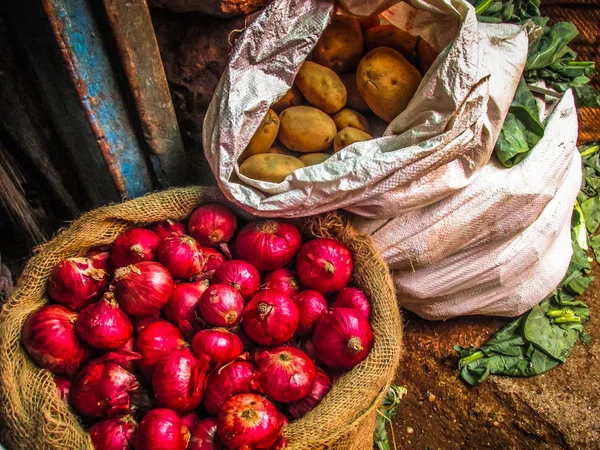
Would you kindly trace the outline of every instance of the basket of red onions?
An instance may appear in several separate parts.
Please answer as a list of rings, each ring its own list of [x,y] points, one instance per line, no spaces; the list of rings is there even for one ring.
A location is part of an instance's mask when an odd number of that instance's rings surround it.
[[[367,237],[354,231],[342,214],[332,213],[293,223],[282,220],[250,218],[228,206],[215,189],[182,187],[89,212],[47,245],[28,263],[16,291],[0,315],[0,416],[2,438],[10,448],[125,450],[129,449],[160,450],[363,448],[371,445],[376,410],[396,370],[401,346],[401,323],[388,270]]]

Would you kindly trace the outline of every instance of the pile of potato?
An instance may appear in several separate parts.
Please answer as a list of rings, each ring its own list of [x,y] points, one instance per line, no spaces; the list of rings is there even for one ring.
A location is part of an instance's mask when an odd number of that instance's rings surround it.
[[[350,144],[379,137],[387,124],[405,109],[415,93],[422,77],[438,55],[427,42],[391,25],[381,24],[378,16],[361,19],[340,15],[336,15],[297,74],[294,85],[283,97],[271,106],[258,129],[239,159],[241,173],[249,178],[278,183],[296,169],[321,163]]]

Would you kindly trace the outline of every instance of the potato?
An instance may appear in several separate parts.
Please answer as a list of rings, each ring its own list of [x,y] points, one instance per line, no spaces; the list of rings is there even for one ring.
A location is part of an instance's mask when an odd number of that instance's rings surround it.
[[[292,156],[276,154],[260,154],[249,157],[240,167],[240,173],[250,178],[277,183],[282,182],[286,176],[295,170],[304,167],[303,162]]]
[[[359,23],[363,32],[368,29],[376,26],[380,25],[380,20],[378,15],[372,15],[374,16],[364,17],[359,19]]]
[[[334,141],[334,151],[337,152],[341,150],[347,146],[354,143],[369,140],[374,138],[370,135],[361,130],[350,127],[346,127],[336,134]]]
[[[278,154],[292,156],[296,156],[295,152],[293,152],[284,146],[280,144],[273,144],[270,149],[265,152],[267,154]]]
[[[336,126],[332,118],[318,109],[307,106],[296,106],[284,110],[280,115],[280,120],[281,124],[278,137],[282,144],[292,150],[305,153],[322,151],[329,147],[337,131]]]
[[[280,124],[279,118],[275,112],[270,108],[244,151],[239,158],[239,162],[242,162],[251,156],[262,153],[264,153],[270,148],[277,136]]]
[[[296,84],[307,101],[316,107],[329,114],[334,113],[338,111],[345,106],[347,98],[346,88],[336,73],[326,67],[310,61],[305,61],[299,71],[295,80]]]
[[[363,113],[371,111],[368,106],[360,94],[357,87],[356,77],[356,73],[345,73],[340,75],[340,78],[346,88],[347,92],[347,100],[346,105],[347,107]]]
[[[338,131],[344,128],[348,127],[352,127],[358,129],[367,133],[369,133],[369,124],[367,120],[363,115],[358,112],[351,109],[346,108],[341,110],[332,116],[333,119]]]
[[[330,156],[329,154],[325,153],[308,153],[299,157],[299,158],[305,165],[306,166],[310,166],[319,164],[327,160]]]
[[[379,47],[368,52],[360,62],[357,72],[357,85],[360,93],[372,111],[386,122],[390,122],[405,109],[414,95],[421,81],[421,76],[417,69],[413,66],[397,51],[388,47]]]
[[[271,109],[275,111],[278,114],[285,109],[293,106],[297,106],[303,104],[303,98],[301,93],[296,86],[292,86],[292,87],[284,96],[271,106]]]
[[[439,54],[439,53],[432,48],[430,44],[425,41],[426,40],[421,39],[417,46],[417,58],[420,71],[423,75],[427,72]]]
[[[367,52],[378,47],[390,47],[401,53],[406,57],[409,57],[416,48],[418,38],[392,25],[379,25],[365,31],[365,51]]]
[[[361,28],[358,20],[350,17],[339,15],[335,15],[330,24],[325,30],[314,48],[314,57],[316,62],[338,73],[354,71],[363,54],[363,37]]]

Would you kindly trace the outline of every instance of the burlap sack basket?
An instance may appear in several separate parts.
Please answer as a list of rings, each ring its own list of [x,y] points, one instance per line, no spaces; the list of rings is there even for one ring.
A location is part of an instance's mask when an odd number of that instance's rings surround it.
[[[29,262],[18,283],[16,290],[0,314],[0,441],[9,449],[93,449],[88,434],[80,424],[78,418],[58,397],[52,374],[34,364],[21,346],[21,330],[26,317],[46,303],[46,281],[53,267],[65,258],[84,254],[91,247],[110,243],[126,228],[169,218],[177,220],[185,218],[199,204],[213,201],[226,202],[216,188],[191,187],[172,189],[123,203],[99,208],[84,215],[51,241],[45,244]],[[289,440],[288,449],[371,449],[377,409],[394,376],[401,352],[402,327],[391,279],[387,267],[373,246],[369,237],[354,230],[345,217],[335,212],[304,220],[304,232],[314,235],[339,239],[353,252],[356,266],[354,284],[365,291],[372,302],[372,324],[376,343],[368,358],[340,379],[322,402],[301,420],[291,423],[283,432]]]

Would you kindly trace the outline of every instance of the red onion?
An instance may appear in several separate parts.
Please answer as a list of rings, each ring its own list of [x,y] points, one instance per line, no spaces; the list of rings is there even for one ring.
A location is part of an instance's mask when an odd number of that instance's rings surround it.
[[[305,290],[296,295],[293,299],[297,306],[299,311],[299,324],[296,333],[300,336],[305,336],[312,333],[317,322],[323,315],[327,313],[327,303],[322,294],[314,290]]]
[[[143,357],[138,363],[140,368],[146,376],[150,378],[157,362],[174,351],[183,349],[187,347],[187,343],[183,340],[183,336],[177,327],[166,321],[157,321],[149,325],[139,333],[135,343],[135,350]]]
[[[217,427],[217,418],[208,418],[197,423],[194,428],[191,429],[191,436],[189,445],[187,450],[221,450],[222,448],[216,435]]]
[[[93,262],[87,258],[68,258],[58,264],[52,271],[48,280],[48,293],[51,299],[58,303],[63,304],[77,310],[83,308],[91,303],[99,297],[108,286],[108,275],[104,270],[94,267]]]
[[[257,269],[248,262],[241,260],[232,260],[224,263],[215,271],[212,280],[212,284],[227,284],[237,289],[245,300],[249,299],[253,294],[257,292],[260,287],[260,275]]]
[[[199,356],[204,355],[208,356],[213,367],[222,365],[232,361],[242,354],[243,350],[243,345],[240,338],[226,329],[214,328],[216,329],[208,329],[199,331],[193,338],[192,347],[195,354]]]
[[[316,375],[310,391],[306,396],[296,401],[288,403],[288,412],[296,419],[297,419],[303,416],[319,404],[331,388],[332,383],[327,374],[320,369],[317,368]]]
[[[190,432],[201,419],[199,414],[195,411],[192,411],[182,416],[181,415],[181,420],[184,426],[190,430]]]
[[[278,291],[270,290],[265,290],[257,293],[246,306],[244,310],[242,326],[245,332],[249,338],[261,345],[268,346],[272,346],[282,344],[292,337],[297,328],[299,320],[299,312],[297,307],[293,300]]]
[[[373,345],[373,335],[368,321],[356,311],[348,308],[335,308],[332,312],[323,316],[316,325],[313,340],[318,359],[330,368],[339,369],[350,369],[362,361],[369,353]]]
[[[296,271],[302,285],[310,289],[316,290],[325,295],[338,291],[347,285],[351,277],[353,269],[353,259],[349,250],[343,245],[337,241],[330,239],[319,238],[308,242],[303,245],[300,250],[296,262]]]
[[[209,376],[204,394],[203,404],[207,412],[212,415],[217,415],[223,404],[232,397],[239,394],[248,393],[259,393],[260,389],[256,381],[258,375],[253,364],[246,361],[235,361],[216,370]]]
[[[219,439],[226,448],[239,450],[252,449],[270,449],[280,437],[281,420],[278,412],[274,405],[262,396],[255,394],[240,394],[228,400],[223,406],[218,416],[217,433]]]
[[[236,324],[241,318],[244,307],[244,302],[242,296],[236,289],[231,286],[223,284],[214,284],[207,289],[202,295],[198,304],[198,311],[202,319],[210,326],[225,327],[230,327]]]
[[[255,266],[258,270],[273,270],[281,268],[290,262],[300,247],[301,243],[301,236],[299,230],[293,225],[273,220],[265,220],[267,221],[254,222],[247,225],[241,230],[236,240],[235,249],[240,258],[246,260]]]
[[[222,253],[215,249],[210,247],[202,247],[202,251],[205,257],[205,264],[202,270],[203,273],[209,275],[210,279],[214,273],[226,260],[225,256]]]
[[[132,228],[121,233],[113,243],[111,257],[115,269],[145,261],[158,261],[157,251],[161,240],[157,234],[147,229],[141,228]]]
[[[158,263],[154,262],[143,262],[117,269],[115,273],[114,284],[114,289],[115,295],[119,304],[124,311],[133,316],[146,316],[154,314],[160,310],[168,301],[172,293],[174,286],[173,280],[170,274],[165,267]]]
[[[86,254],[85,257],[89,259],[94,267],[103,270],[111,277],[114,272],[114,268],[112,264],[111,257],[110,246],[101,246],[90,249]]]
[[[366,320],[370,320],[371,310],[371,305],[365,294],[360,290],[353,288],[345,288],[339,291],[332,306],[333,308],[340,307],[353,309],[361,314]]]
[[[86,307],[80,314],[76,323],[76,329],[79,336],[87,343],[95,348],[104,349],[117,349],[122,347],[131,339],[133,332],[133,326],[129,318],[119,307],[112,292],[107,292],[101,300]]]
[[[235,216],[230,209],[222,205],[213,203],[201,206],[192,213],[189,219],[188,224],[189,234],[197,240],[201,245],[215,247],[228,242],[231,240],[237,227],[237,221]]]
[[[123,417],[108,419],[95,423],[89,430],[90,436],[95,450],[134,450],[134,440],[137,424],[134,418],[128,415]]]
[[[135,317],[131,317],[132,322],[137,333],[141,332],[145,328],[149,325],[157,321],[165,320],[162,315],[160,310],[148,316]]]
[[[205,385],[206,374],[209,368],[208,356],[202,355],[198,360],[187,348],[170,354],[161,359],[155,366],[152,377],[152,382],[154,394],[160,405],[172,409],[180,414],[184,414],[198,407],[202,400],[202,396]]]
[[[70,398],[70,392],[71,382],[69,379],[59,376],[55,376],[54,381],[57,387],[57,391],[59,396],[65,403],[69,404]]]
[[[184,279],[188,279],[200,273],[204,265],[204,256],[200,245],[191,236],[174,234],[162,240],[158,250],[159,261],[165,266],[174,277]]]
[[[113,416],[130,413],[130,393],[139,387],[136,377],[115,362],[93,361],[80,372],[73,381],[71,389],[71,398],[74,408],[83,415],[91,417],[98,417]]]
[[[266,395],[275,400],[283,402],[291,402],[305,397],[310,391],[315,378],[315,366],[313,362],[308,356],[298,349],[290,346],[283,346],[272,349],[267,349],[255,355],[256,364],[259,375],[259,383]]]
[[[265,278],[264,285],[266,289],[273,289],[281,292],[290,297],[294,296],[300,292],[299,282],[296,279],[292,272],[288,269],[282,268],[269,273]]]
[[[162,239],[166,238],[172,234],[186,234],[186,228],[185,224],[180,222],[176,222],[170,219],[169,219],[152,224],[148,227],[151,231],[155,233]]]
[[[189,430],[183,425],[181,420],[174,411],[164,408],[158,408],[151,411],[143,418],[138,427],[135,448],[141,450],[185,450],[188,444],[190,437]]]
[[[119,349],[108,352],[101,356],[97,361],[112,362],[118,364],[129,372],[134,373],[136,368],[134,362],[141,359],[141,355],[138,353],[133,351],[133,345],[134,341],[132,337],[126,345]],[[128,344],[131,343],[131,349],[128,349]]]
[[[23,325],[23,344],[27,352],[38,365],[56,374],[65,374],[70,377],[74,375],[90,358],[92,350],[77,335],[75,325],[78,317],[77,313],[61,305],[49,305],[41,308],[29,316]]]
[[[209,288],[209,280],[205,280],[189,283],[177,283],[169,300],[163,309],[164,314],[167,320],[178,326],[187,338],[192,338],[196,332],[202,328],[202,323],[197,314],[197,305],[201,296]]]

